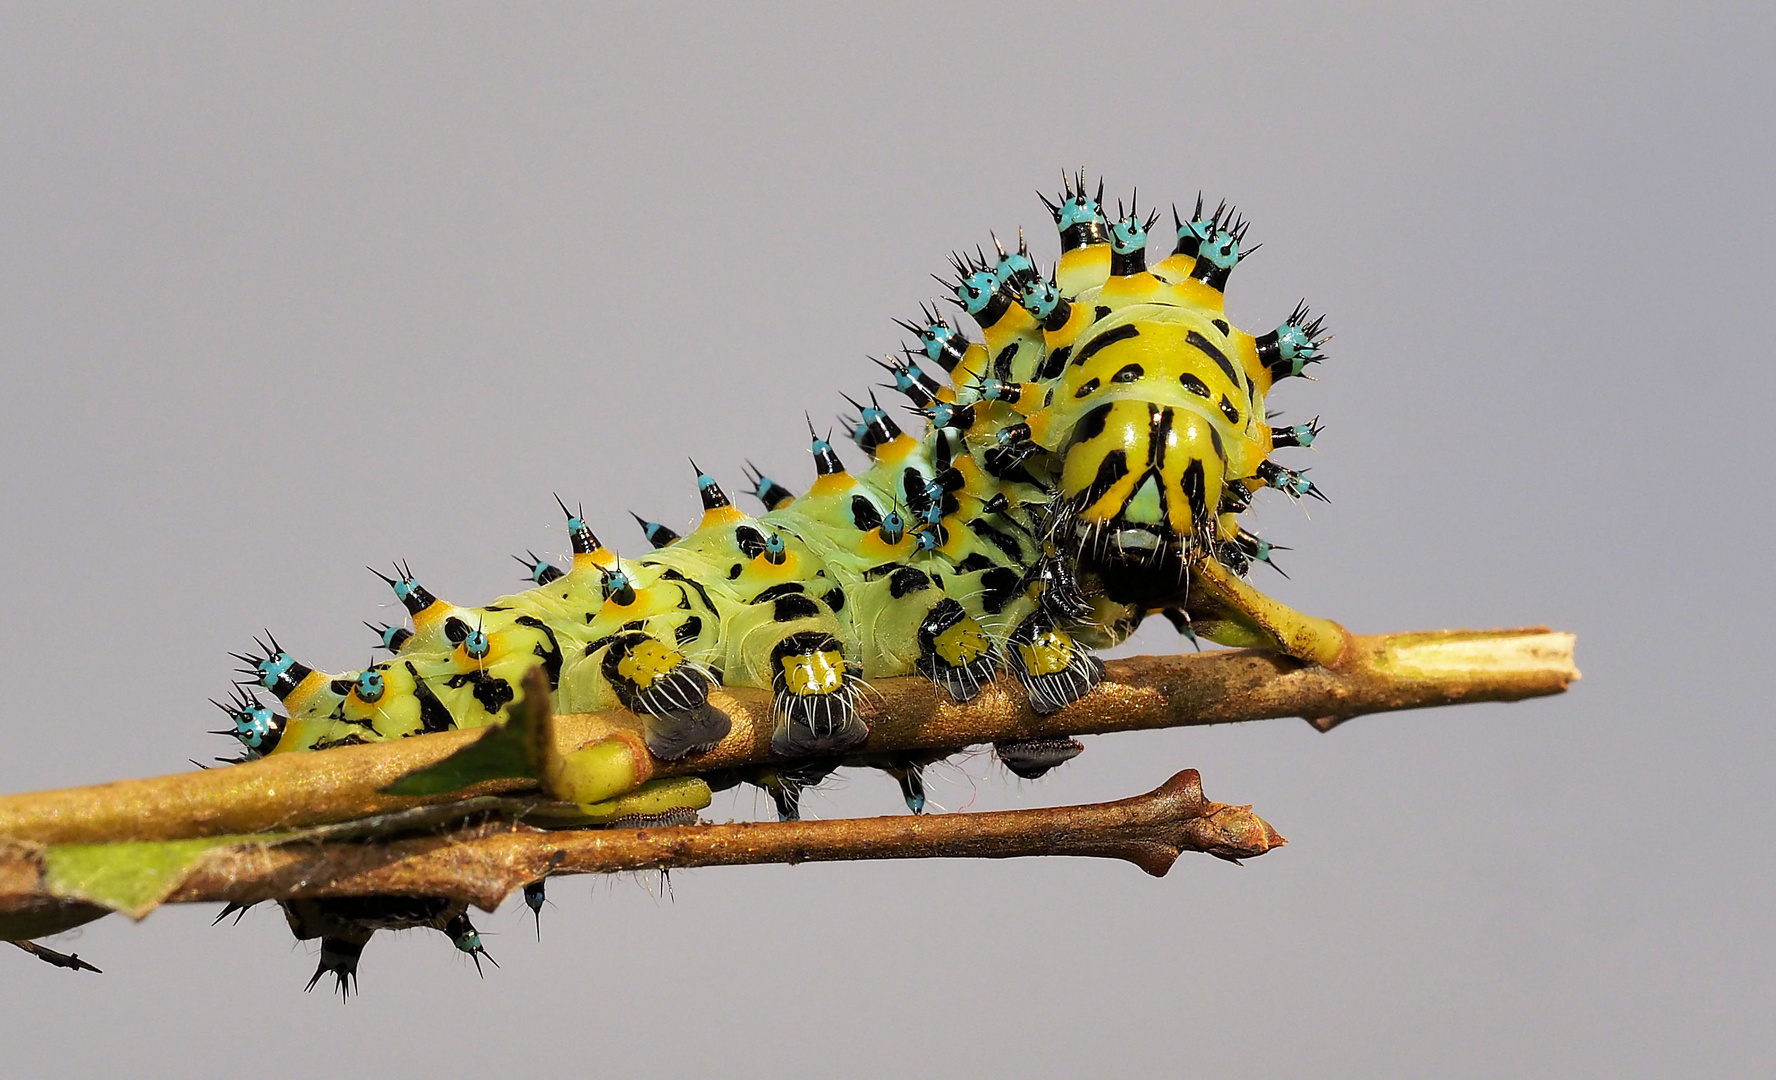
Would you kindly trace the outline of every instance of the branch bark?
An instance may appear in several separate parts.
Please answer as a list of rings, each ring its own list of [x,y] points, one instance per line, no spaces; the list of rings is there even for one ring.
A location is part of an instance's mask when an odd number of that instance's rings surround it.
[[[1365,713],[1487,701],[1510,701],[1562,692],[1577,678],[1571,634],[1532,629],[1351,636],[1335,667],[1323,667],[1269,651],[1239,650],[1109,661],[1104,685],[1079,703],[1047,717],[1033,713],[1015,688],[997,684],[966,705],[950,704],[923,678],[881,679],[864,707],[873,731],[861,754],[951,749],[987,742],[1236,722],[1301,715],[1323,731]],[[536,791],[536,778],[493,780],[447,794],[420,797],[387,795],[383,789],[416,770],[436,764],[482,737],[483,731],[423,735],[397,742],[284,755],[227,768],[0,798],[0,837],[52,845],[174,839],[277,831],[343,821],[474,796]],[[705,754],[671,764],[654,759],[642,747],[637,719],[622,710],[554,717],[552,756],[561,760],[595,752],[616,760],[617,788],[578,795],[608,798],[650,779],[771,761],[772,704],[769,692],[722,688],[711,700],[735,719],[729,738]]]
[[[1183,851],[1197,851],[1234,861],[1260,855],[1287,842],[1247,806],[1230,806],[1205,799],[1198,772],[1186,769],[1149,794],[1107,803],[986,813],[631,829],[542,831],[504,823],[479,826],[445,835],[378,843],[243,843],[214,848],[195,860],[164,898],[165,902],[226,901],[241,904],[278,899],[383,895],[445,897],[492,910],[514,889],[547,876],[765,863],[961,857],[994,858],[1062,855],[1124,859],[1155,876],[1163,876]],[[0,915],[52,902],[40,846],[13,843],[0,851]]]

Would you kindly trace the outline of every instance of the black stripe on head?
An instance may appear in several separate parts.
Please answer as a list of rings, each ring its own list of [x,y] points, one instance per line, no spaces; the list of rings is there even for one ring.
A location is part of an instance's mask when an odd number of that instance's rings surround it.
[[[1230,359],[1214,344],[1194,329],[1187,333],[1187,343],[1197,348],[1214,361],[1232,383],[1237,387],[1242,385],[1238,374]]]
[[[1083,416],[1076,427],[1072,442],[1077,443],[1088,442],[1102,434],[1106,427],[1109,414],[1113,410],[1115,403],[1111,402],[1093,408]]]
[[[1091,506],[1104,496],[1112,487],[1129,473],[1126,452],[1121,449],[1116,449],[1107,454],[1101,463],[1093,480],[1079,499],[1079,504],[1082,508]]]
[[[1200,459],[1193,459],[1184,471],[1181,487],[1191,506],[1193,521],[1200,525],[1208,518],[1209,510],[1206,504],[1206,483],[1203,465]]]
[[[1173,422],[1173,409],[1150,406],[1149,467],[1152,471],[1162,470],[1168,441]]]

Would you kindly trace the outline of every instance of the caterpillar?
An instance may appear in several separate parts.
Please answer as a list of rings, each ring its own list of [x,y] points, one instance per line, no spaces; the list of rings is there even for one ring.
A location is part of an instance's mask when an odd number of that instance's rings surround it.
[[[1162,613],[1189,638],[1249,645],[1251,629],[1226,603],[1193,592],[1192,580],[1213,564],[1243,576],[1280,549],[1244,528],[1240,517],[1266,488],[1294,500],[1325,497],[1305,472],[1273,461],[1275,451],[1315,444],[1320,421],[1273,427],[1266,403],[1274,384],[1324,360],[1325,324],[1301,304],[1272,330],[1254,336],[1226,320],[1224,295],[1231,273],[1250,253],[1247,221],[1224,203],[1207,213],[1200,194],[1188,216],[1173,208],[1170,253],[1149,259],[1161,214],[1119,201],[1114,217],[1082,169],[1044,202],[1059,235],[1059,258],[1045,272],[1025,241],[953,255],[942,285],[969,328],[929,303],[899,325],[914,341],[878,364],[916,422],[897,420],[875,389],[846,399],[854,411],[839,422],[868,465],[854,472],[809,420],[814,479],[800,495],[747,463],[745,478],[761,512],[739,510],[713,475],[692,463],[703,516],[685,534],[634,514],[651,551],[623,557],[595,536],[580,505],[556,496],[573,549],[570,565],[518,555],[528,588],[476,608],[439,599],[403,562],[378,573],[404,607],[412,626],[367,623],[388,658],[358,671],[327,673],[299,661],[268,633],[239,658],[244,678],[221,707],[244,760],[500,723],[527,673],[542,668],[560,713],[625,707],[641,718],[648,751],[678,761],[719,743],[731,722],[708,698],[714,685],[766,688],[775,696],[774,766],[710,784],[751,782],[770,792],[781,818],[797,817],[800,794],[865,747],[869,732],[857,705],[869,679],[918,674],[959,703],[1008,672],[1037,713],[1053,713],[1091,693],[1105,671],[1095,652],[1126,639],[1149,614]],[[433,925],[478,959],[486,953],[460,905],[392,899],[388,904],[292,902],[285,910],[298,937],[322,939],[321,966],[346,992],[364,943],[375,929]],[[1081,752],[1075,739],[998,743],[995,755],[1016,776],[1035,779]],[[915,814],[925,807],[921,771],[940,754],[883,763]],[[649,821],[691,820],[702,803],[639,807]],[[540,881],[524,894],[534,912],[543,902]]]

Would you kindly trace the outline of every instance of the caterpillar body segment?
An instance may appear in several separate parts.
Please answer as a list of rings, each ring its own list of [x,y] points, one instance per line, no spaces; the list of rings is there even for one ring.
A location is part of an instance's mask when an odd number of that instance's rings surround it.
[[[592,532],[581,509],[557,497],[572,545],[572,562],[518,555],[528,588],[479,607],[455,605],[421,583],[405,563],[379,574],[408,612],[412,627],[370,624],[387,657],[362,670],[328,674],[303,664],[271,638],[242,659],[247,688],[222,707],[248,758],[498,723],[528,670],[543,667],[561,713],[625,707],[642,716],[648,749],[666,760],[691,757],[725,737],[732,723],[709,698],[718,685],[765,688],[777,705],[772,747],[785,758],[867,756],[868,729],[858,709],[872,679],[919,674],[959,703],[1009,675],[1037,713],[1059,712],[1094,688],[1104,669],[1092,652],[1125,639],[1148,614],[1163,611],[1192,637],[1293,648],[1288,608],[1227,584],[1280,549],[1240,524],[1261,491],[1324,499],[1316,483],[1272,455],[1315,444],[1320,422],[1272,426],[1266,404],[1275,384],[1323,361],[1324,324],[1303,306],[1257,337],[1228,321],[1225,294],[1233,271],[1250,252],[1246,222],[1226,205],[1163,216],[1134,197],[1107,214],[1103,188],[1076,174],[1045,202],[1060,238],[1057,261],[1046,266],[1024,239],[953,255],[943,284],[955,319],[929,303],[904,322],[901,354],[876,361],[904,406],[870,388],[844,395],[843,438],[809,429],[813,472],[800,492],[746,463],[746,488],[761,504],[754,515],[733,504],[714,473],[692,465],[703,517],[686,533],[635,514],[646,544],[619,556]],[[1078,753],[1075,742],[1003,743],[997,754],[1017,776],[1037,776]],[[762,784],[787,815],[819,770],[784,767],[738,778]],[[916,762],[878,763],[900,782],[910,808],[924,806]],[[849,441],[866,460],[854,473],[838,451]]]

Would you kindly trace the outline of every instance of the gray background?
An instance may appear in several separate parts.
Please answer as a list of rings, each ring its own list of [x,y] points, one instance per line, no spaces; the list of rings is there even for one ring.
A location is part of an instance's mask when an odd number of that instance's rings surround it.
[[[79,977],[0,953],[0,1055],[9,1074],[338,1076],[351,1073],[732,1075],[1713,1076],[1750,1072],[1772,1049],[1771,707],[1754,690],[1770,641],[1771,19],[1767,6],[1694,12],[1619,5],[1350,10],[1179,4],[975,9],[587,11],[7,9],[0,17],[0,437],[5,575],[0,575],[1,790],[168,772],[226,749],[205,698],[227,689],[234,650],[263,626],[318,666],[357,667],[391,597],[361,566],[404,557],[442,596],[480,602],[518,585],[509,552],[566,547],[551,491],[584,501],[600,534],[639,552],[628,508],[677,524],[694,516],[690,454],[738,492],[745,457],[799,486],[809,478],[802,410],[826,418],[875,375],[863,355],[890,349],[950,250],[1026,226],[1046,260],[1055,242],[1035,195],[1079,163],[1147,199],[1236,198],[1266,247],[1235,275],[1230,311],[1262,330],[1306,294],[1338,334],[1318,384],[1289,384],[1274,405],[1329,426],[1311,460],[1331,507],[1260,506],[1294,579],[1257,578],[1281,598],[1364,631],[1545,623],[1578,632],[1585,681],[1560,700],[1364,718],[1324,737],[1298,721],[1094,739],[1084,757],[1040,784],[1019,784],[978,758],[936,778],[937,801],[976,809],[1121,797],[1196,765],[1213,797],[1255,804],[1293,843],[1242,869],[1196,856],[1159,881],[1121,864],[1051,861],[737,869],[678,874],[673,897],[636,878],[559,883],[538,944],[521,908],[481,919],[501,968],[485,978],[430,932],[374,942],[355,1002],[299,992],[315,961],[269,909],[214,930],[206,907],[105,922],[60,940],[107,970]],[[820,817],[897,811],[892,783],[859,775],[809,802]],[[761,813],[750,794],[718,797],[715,817]],[[1135,648],[1180,647],[1161,622]]]

